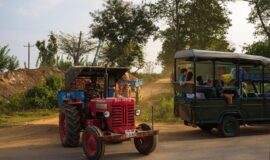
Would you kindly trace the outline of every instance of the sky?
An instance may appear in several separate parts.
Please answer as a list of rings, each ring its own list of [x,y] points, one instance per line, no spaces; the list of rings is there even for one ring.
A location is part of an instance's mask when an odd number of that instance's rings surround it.
[[[89,32],[89,27],[92,21],[89,12],[91,12],[102,9],[103,0],[27,0],[0,0],[0,46],[8,45],[11,50],[10,54],[17,56],[20,62],[22,68],[27,60],[27,48],[23,47],[29,42],[34,45],[37,40],[47,40],[50,31],[57,33],[61,31],[65,33],[75,34],[79,34],[80,31],[87,33]],[[256,40],[253,35],[254,30],[254,26],[248,23],[246,19],[250,11],[250,9],[247,2],[237,1],[236,2],[228,4],[228,9],[233,13],[229,16],[232,21],[232,26],[228,32],[227,39],[236,48],[236,52],[240,53],[242,51],[242,47],[245,43],[249,44]],[[144,48],[146,61],[156,61],[156,58],[161,49],[162,42],[158,41],[149,40],[148,44]],[[34,46],[31,50],[31,68],[35,68],[36,60],[38,55],[38,51]],[[157,65],[155,72],[161,72],[161,67]],[[93,58],[94,52],[89,56],[89,60]],[[134,3],[139,3],[141,0],[133,0]]]

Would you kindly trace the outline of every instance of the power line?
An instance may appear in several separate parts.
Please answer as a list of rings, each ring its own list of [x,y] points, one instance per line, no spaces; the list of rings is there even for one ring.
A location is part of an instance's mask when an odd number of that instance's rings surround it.
[[[33,47],[34,47],[34,45],[30,45],[30,42],[28,42],[28,45],[23,46],[28,48],[28,69],[30,69],[30,48]]]

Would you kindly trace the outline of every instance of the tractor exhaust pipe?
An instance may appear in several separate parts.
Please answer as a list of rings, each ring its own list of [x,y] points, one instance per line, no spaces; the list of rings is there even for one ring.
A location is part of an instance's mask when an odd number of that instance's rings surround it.
[[[107,64],[105,66],[104,80],[104,98],[107,98],[108,96],[108,77]]]

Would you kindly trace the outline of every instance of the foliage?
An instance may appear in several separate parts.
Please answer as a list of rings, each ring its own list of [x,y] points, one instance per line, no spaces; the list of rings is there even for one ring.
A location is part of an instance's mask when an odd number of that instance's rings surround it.
[[[8,63],[7,68],[9,71],[13,71],[17,69],[18,67],[19,69],[19,61],[18,61],[16,56],[11,56],[10,58],[9,56],[9,60]]]
[[[5,70],[12,71],[18,68],[19,66],[19,61],[18,61],[16,56],[10,56],[8,55],[10,51],[10,48],[9,50],[8,45],[7,45],[3,47],[0,46],[0,72],[3,72]]]
[[[3,47],[0,47],[0,72],[3,72],[7,67],[9,63],[9,59],[8,54],[10,50],[9,48],[8,50],[8,45],[7,45]]]
[[[244,50],[246,54],[255,55],[257,55],[262,56],[270,58],[270,43],[267,41],[261,41],[257,42],[254,42],[254,43],[250,45],[246,45],[243,49]]]
[[[99,39],[105,39],[105,48],[102,52],[101,58],[107,63],[111,66],[127,66],[125,67],[135,66],[138,68],[142,68],[144,60],[142,48],[146,43],[148,39],[157,29],[153,22],[153,20],[150,16],[148,10],[144,6],[140,5],[135,5],[129,2],[126,2],[122,0],[106,0],[104,5],[104,10],[95,12],[90,14],[93,18],[93,24],[89,27],[91,28],[92,36]]]
[[[50,67],[55,65],[56,61],[55,57],[57,53],[58,49],[57,42],[56,38],[53,32],[51,32],[49,36],[48,45],[46,46],[45,40],[41,41],[37,41],[36,44],[37,49],[39,50],[39,54],[36,65],[38,66],[38,63],[40,67]]]
[[[58,56],[57,59],[57,67],[62,70],[65,71],[71,67],[72,66],[72,62],[68,60],[64,60],[62,56],[60,60]]]
[[[251,11],[249,15],[248,21],[251,23],[256,25],[256,28],[255,35],[259,35],[268,38],[269,44],[270,42],[270,1],[268,0],[257,0],[255,1],[249,1],[250,6],[252,7]]]
[[[159,38],[163,41],[162,50],[158,56],[158,61],[160,61],[163,66],[164,72],[171,70],[173,62],[173,57],[176,51],[186,49],[192,48],[208,50],[233,51],[230,45],[226,40],[227,31],[231,24],[228,17],[229,13],[226,9],[224,3],[218,0],[209,0],[203,1],[193,0],[189,1],[175,0],[160,0],[153,4],[149,4],[151,10],[152,15],[158,19],[163,19],[167,22],[168,28],[162,30],[157,38]]]
[[[19,94],[14,96],[8,101],[4,101],[4,100],[0,101],[0,111],[10,112],[13,111],[24,111],[38,109],[51,109],[55,107],[57,103],[57,90],[63,86],[63,80],[62,78],[57,76],[53,76],[46,79],[42,85],[34,87],[23,94]]]
[[[79,37],[75,35],[68,34],[62,33],[59,36],[58,34],[59,44],[60,51],[61,49],[63,53],[66,54],[73,59],[73,64],[76,65],[82,65],[86,60],[82,57],[87,54],[95,48],[93,42],[89,40],[90,38],[86,36],[85,37],[81,31]]]

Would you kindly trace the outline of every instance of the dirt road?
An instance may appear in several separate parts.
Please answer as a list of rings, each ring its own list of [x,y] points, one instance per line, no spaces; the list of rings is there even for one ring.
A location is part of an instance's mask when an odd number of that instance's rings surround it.
[[[240,137],[230,138],[218,138],[216,131],[209,133],[200,132],[200,130],[178,124],[156,124],[156,128],[160,129],[159,143],[155,152],[148,156],[142,156],[137,153],[132,143],[133,142],[125,142],[122,144],[107,145],[104,160],[133,160],[137,159],[148,160],[212,160],[218,159],[225,160],[268,160],[270,151],[270,127],[241,127]],[[85,158],[81,147],[75,148],[63,148],[60,144],[58,136],[58,122],[56,117],[55,119],[37,121],[26,125],[0,128],[0,160],[80,160],[84,160]]]
[[[170,79],[168,78],[163,78],[165,79],[160,79],[152,83],[145,85],[142,86],[142,88],[141,95],[143,99],[148,99],[149,97],[157,95],[162,93],[166,93],[170,92],[171,88]]]

